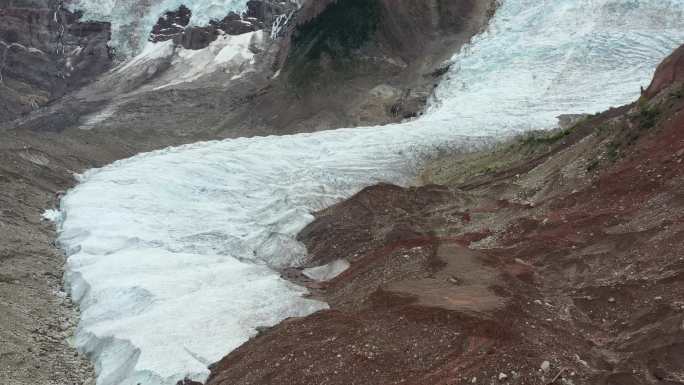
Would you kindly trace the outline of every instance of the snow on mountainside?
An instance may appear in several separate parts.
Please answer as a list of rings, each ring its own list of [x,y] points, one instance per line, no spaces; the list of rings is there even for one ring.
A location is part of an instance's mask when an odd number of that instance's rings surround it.
[[[158,19],[164,12],[177,9],[181,5],[187,6],[192,12],[189,25],[208,25],[211,20],[219,20],[226,16],[230,11],[239,12],[243,11],[246,7],[247,0],[196,0],[192,1],[170,0],[108,0],[104,1],[82,0],[70,0],[65,3],[72,11],[78,10],[83,11],[83,18],[87,20],[108,21],[112,24],[112,36],[111,43],[118,53],[127,57],[136,54],[142,50],[147,42],[148,36]]]
[[[83,310],[77,334],[77,345],[96,360],[99,384],[171,384],[186,375],[202,381],[208,374],[206,367],[256,333],[255,328],[323,308],[325,304],[302,298],[303,290],[281,280],[274,268],[296,265],[305,259],[305,249],[294,237],[313,218],[311,213],[347,197],[369,184],[382,181],[410,184],[421,161],[440,148],[469,149],[522,130],[553,127],[559,114],[592,113],[633,100],[650,79],[657,63],[684,40],[684,0],[561,0],[557,1],[504,0],[489,30],[454,57],[449,79],[439,86],[426,116],[403,124],[284,136],[274,136],[201,143],[144,154],[83,174],[82,183],[64,198],[59,240],[69,255],[67,279],[73,296]],[[135,13],[141,9],[122,6],[118,10]]]
[[[257,50],[263,39],[263,31],[257,31],[242,34],[237,36],[222,35],[204,49],[194,50],[173,47],[172,41],[167,41],[150,45],[142,52],[115,70],[120,73],[137,70],[138,66],[161,59],[171,58],[170,69],[154,79],[152,85],[147,85],[156,90],[196,80],[202,76],[218,72],[230,75],[229,79],[234,80],[242,75],[245,71],[252,70],[251,65],[255,63],[253,50]]]

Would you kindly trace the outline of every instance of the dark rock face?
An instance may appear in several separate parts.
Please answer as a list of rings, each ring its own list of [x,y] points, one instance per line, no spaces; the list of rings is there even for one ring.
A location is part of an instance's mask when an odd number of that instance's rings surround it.
[[[212,20],[208,26],[198,27],[188,27],[179,34],[174,37],[174,41],[185,48],[195,50],[205,48],[221,34],[238,35],[262,29],[260,23],[254,20],[243,18],[234,12],[230,12],[223,20]]]
[[[194,381],[187,378],[183,379],[185,380],[179,381],[178,380],[177,385],[204,385],[200,382]]]
[[[222,31],[230,35],[237,35],[254,31],[262,28],[261,24],[251,19],[243,18],[239,15],[233,12],[231,12],[223,19],[219,21],[211,21],[210,24],[217,29]]]
[[[352,50],[359,49],[363,44],[367,43],[378,28],[380,21],[380,3],[376,0],[346,0],[331,4],[326,10],[316,17],[298,26],[293,34],[292,39],[294,49],[293,56],[303,56],[307,61],[320,59],[321,55],[326,55],[335,60],[341,57],[349,56]]]
[[[212,27],[189,27],[180,34],[174,37],[174,42],[182,46],[187,49],[198,50],[206,47],[217,38],[219,34],[217,30]]]
[[[79,22],[80,14],[71,12],[63,8],[60,3],[44,1],[46,2],[12,2],[0,10],[0,123],[6,122],[40,107],[91,81],[97,76],[110,68],[113,61],[113,55],[107,44],[110,38],[110,27],[109,23],[91,22]]]
[[[264,25],[264,28],[268,28],[272,27],[278,18],[289,15],[297,9],[297,5],[290,1],[278,1],[256,0],[251,0],[247,2],[247,8],[246,16],[249,20],[251,18],[257,20]]]
[[[159,18],[150,35],[149,41],[156,42],[166,41],[172,39],[176,36],[182,34],[189,22],[192,14],[190,10],[182,4],[176,11],[170,11],[165,13],[164,16]]]
[[[474,0],[458,0],[454,1],[438,0],[415,1],[411,0],[371,0],[367,1],[355,0],[325,0],[305,3],[290,27],[287,51],[287,61],[294,64],[300,64],[301,59],[315,59],[324,56],[324,60],[331,59],[335,61],[352,60],[360,53],[365,55],[380,54],[408,65],[421,59],[425,52],[433,42],[458,38],[473,25],[473,17],[481,3]],[[497,3],[490,3],[488,12],[494,12]]]
[[[175,43],[187,49],[195,50],[205,48],[221,34],[238,35],[258,30],[271,28],[277,18],[283,15],[291,14],[298,6],[292,2],[283,2],[272,0],[250,0],[248,4],[248,10],[242,15],[230,11],[222,20],[213,20],[206,26],[188,26],[191,16],[191,10],[182,4],[177,10],[168,12],[158,20],[151,33],[149,40],[155,42],[165,41],[173,39]]]

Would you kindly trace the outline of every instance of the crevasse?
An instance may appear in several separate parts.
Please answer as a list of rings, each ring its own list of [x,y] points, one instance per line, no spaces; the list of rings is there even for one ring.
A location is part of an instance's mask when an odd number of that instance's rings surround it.
[[[298,264],[307,252],[294,236],[313,218],[311,213],[343,199],[367,185],[382,181],[410,185],[420,162],[441,148],[469,149],[523,130],[553,127],[558,114],[595,112],[634,100],[649,81],[656,66],[672,49],[684,42],[684,0],[504,0],[488,31],[453,57],[449,76],[438,88],[425,116],[403,124],[337,130],[300,135],[246,138],[192,144],[139,155],[81,175],[81,183],[63,198],[59,241],[68,253],[67,286],[82,312],[75,343],[95,361],[99,384],[172,384],[186,375],[202,381],[208,374],[207,366],[254,335],[256,326],[273,325],[286,317],[309,314],[327,305],[301,297],[305,290],[281,280],[273,268]]]

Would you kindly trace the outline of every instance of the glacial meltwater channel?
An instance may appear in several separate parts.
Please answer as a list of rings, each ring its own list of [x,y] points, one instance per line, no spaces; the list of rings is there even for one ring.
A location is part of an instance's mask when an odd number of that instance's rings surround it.
[[[684,0],[504,0],[489,29],[454,57],[449,76],[439,87],[424,117],[404,124],[339,130],[287,136],[260,137],[200,143],[143,154],[83,173],[80,184],[63,198],[58,240],[68,254],[66,286],[82,311],[75,343],[95,361],[99,385],[172,384],[185,376],[202,381],[208,374],[207,366],[247,340],[258,326],[274,324],[287,317],[305,315],[327,306],[301,297],[305,291],[281,279],[272,268],[298,264],[307,252],[294,236],[313,218],[312,213],[379,181],[410,184],[420,162],[439,148],[468,149],[520,131],[553,127],[559,114],[596,112],[636,100],[641,86],[647,86],[657,64],[684,40]],[[194,1],[211,10],[211,1]]]

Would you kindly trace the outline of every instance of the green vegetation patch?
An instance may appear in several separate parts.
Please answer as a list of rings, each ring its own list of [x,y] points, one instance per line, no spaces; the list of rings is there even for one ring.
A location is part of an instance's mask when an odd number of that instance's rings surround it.
[[[638,117],[639,124],[642,129],[650,129],[654,127],[657,123],[660,116],[660,112],[659,108],[652,106],[645,106],[641,108],[639,112]]]
[[[673,99],[680,99],[684,98],[684,83],[680,88],[671,92],[669,96]]]
[[[578,125],[569,128],[546,131],[532,131],[519,136],[508,141],[497,145],[491,149],[473,153],[452,155],[443,157],[432,162],[428,165],[421,176],[422,182],[440,184],[457,187],[476,177],[491,175],[524,164],[536,158],[549,153],[562,144],[564,139],[573,133]]]
[[[533,132],[524,136],[520,139],[522,146],[529,146],[533,147],[541,145],[550,145],[554,144],[571,134],[574,127],[560,130],[555,130],[548,132]]]
[[[661,106],[650,104],[647,99],[641,98],[637,103],[637,111],[630,116],[632,126],[623,121],[616,127],[609,127],[602,125],[597,127],[596,132],[599,137],[604,136],[612,136],[605,146],[605,160],[610,163],[613,163],[623,156],[627,148],[633,145],[647,132],[657,126],[662,116]],[[598,161],[592,161],[587,168],[588,172],[596,169],[598,165]]]

